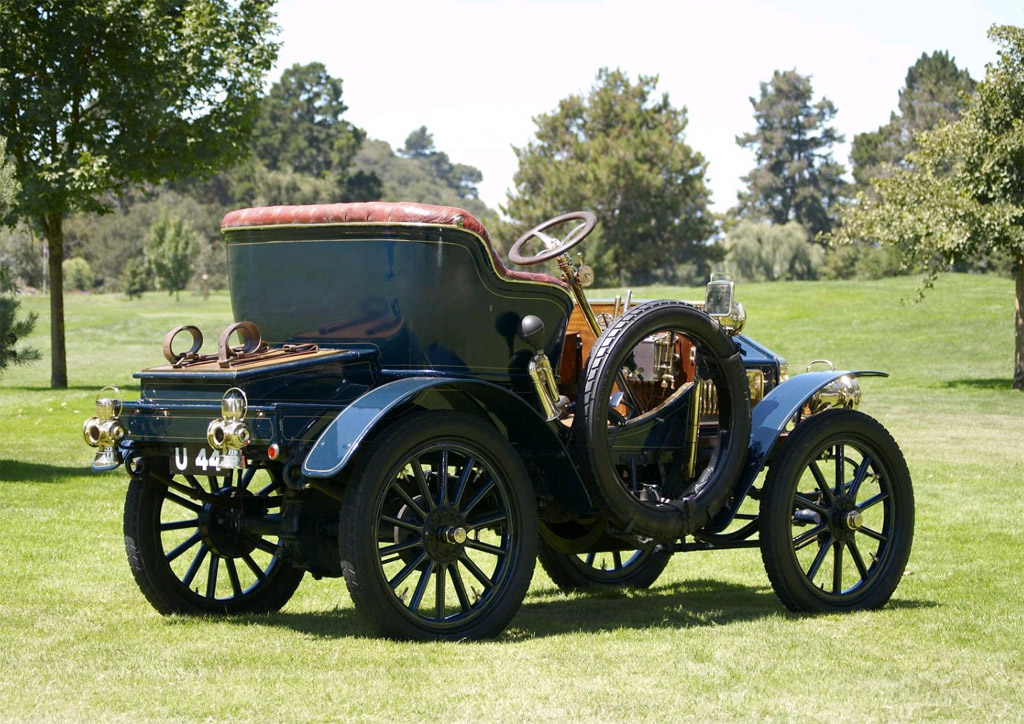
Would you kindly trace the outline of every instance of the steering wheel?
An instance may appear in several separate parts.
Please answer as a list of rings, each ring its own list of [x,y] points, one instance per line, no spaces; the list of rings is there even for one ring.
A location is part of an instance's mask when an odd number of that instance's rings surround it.
[[[548,220],[528,231],[517,240],[509,252],[509,259],[512,263],[523,266],[535,265],[560,256],[579,243],[595,228],[597,221],[596,215],[588,211],[577,211],[561,215]],[[573,220],[584,222],[577,225],[562,239],[543,233],[548,229]],[[525,256],[520,253],[525,245],[535,238],[539,239],[548,249],[531,256]]]

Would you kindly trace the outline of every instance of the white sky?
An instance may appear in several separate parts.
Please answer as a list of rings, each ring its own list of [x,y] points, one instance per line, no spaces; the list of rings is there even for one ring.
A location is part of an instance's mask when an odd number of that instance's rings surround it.
[[[534,116],[550,111],[568,94],[588,91],[600,66],[621,67],[634,81],[639,74],[660,76],[659,90],[668,92],[674,105],[688,108],[687,142],[709,160],[708,178],[716,211],[733,206],[743,177],[755,163],[752,154],[736,145],[735,137],[754,128],[750,99],[777,68],[811,75],[816,96],[827,95],[839,109],[834,124],[847,139],[885,123],[894,109],[909,66],[924,52],[946,50],[978,80],[997,55],[985,32],[993,23],[1024,25],[1024,3],[1005,0],[863,0],[840,3],[817,0],[662,1],[658,0],[379,0],[353,3],[336,0],[284,0],[277,8],[283,46],[272,80],[293,63],[323,62],[332,75],[343,79],[348,120],[399,149],[411,130],[426,124],[437,146],[455,160],[482,170],[481,198],[494,209],[503,204],[517,166],[511,145],[524,146],[535,134]],[[836,158],[846,163],[848,143],[837,149]]]

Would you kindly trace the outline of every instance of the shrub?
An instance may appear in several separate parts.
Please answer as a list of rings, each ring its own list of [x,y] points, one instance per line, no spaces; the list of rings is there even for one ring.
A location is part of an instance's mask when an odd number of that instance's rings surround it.
[[[86,260],[80,257],[69,258],[63,261],[62,268],[64,281],[66,286],[70,289],[78,291],[90,291],[94,285],[95,279],[92,269]]]
[[[817,278],[824,254],[820,246],[808,242],[806,231],[796,222],[779,225],[743,221],[730,231],[726,239],[726,264],[739,278],[749,281],[801,280]]]

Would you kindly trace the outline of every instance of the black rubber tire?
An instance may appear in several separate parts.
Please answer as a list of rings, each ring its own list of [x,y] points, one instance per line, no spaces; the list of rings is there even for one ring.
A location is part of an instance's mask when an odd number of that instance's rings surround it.
[[[640,533],[659,540],[673,540],[692,533],[705,526],[721,507],[742,469],[750,434],[749,389],[737,346],[716,321],[691,305],[671,300],[648,302],[634,308],[614,321],[596,341],[588,360],[576,406],[575,437],[583,476],[602,511],[625,530]],[[719,443],[713,458],[693,485],[670,504],[642,502],[622,484],[607,444],[608,421],[615,419],[614,410],[610,410],[609,398],[625,360],[636,345],[649,336],[663,330],[681,331],[693,341],[718,390],[720,424]]]
[[[449,411],[426,411],[407,416],[388,426],[359,452],[342,507],[339,537],[343,573],[355,607],[380,634],[390,638],[420,640],[454,640],[488,638],[500,633],[516,613],[531,582],[536,559],[538,524],[535,496],[525,468],[507,441],[490,425],[473,416]],[[446,475],[442,491],[438,470],[457,471]],[[457,539],[461,529],[462,542],[446,540],[444,530]],[[418,580],[401,588],[419,572]],[[479,539],[482,531],[492,542]],[[414,585],[415,589],[406,602],[406,594]],[[398,551],[387,550],[396,545],[404,546]]]
[[[221,556],[209,546],[209,526],[198,522],[211,513],[208,505],[201,505],[157,481],[156,477],[168,478],[168,461],[161,458],[141,461],[141,475],[132,479],[127,490],[123,524],[124,538],[129,565],[140,590],[155,609],[165,615],[257,614],[277,611],[287,603],[301,582],[304,572],[284,561],[276,554],[277,544],[262,536],[222,538]],[[261,493],[272,508],[280,506],[279,494],[283,486],[276,475]],[[196,524],[167,529],[175,520],[195,513]],[[192,478],[206,492],[211,492],[211,481]],[[236,487],[247,479],[244,475],[232,476]],[[220,483],[227,482],[227,476],[220,476]],[[191,554],[191,564],[183,566]],[[258,472],[253,469],[248,481]],[[193,587],[196,579],[203,583]],[[230,546],[237,550],[225,552]]]
[[[813,416],[800,423],[773,457],[760,506],[760,545],[763,563],[774,590],[787,608],[795,612],[830,612],[879,608],[886,603],[898,586],[910,554],[914,528],[914,504],[911,477],[899,447],[887,430],[873,418],[853,410],[833,409]],[[847,519],[856,513],[860,518],[854,523]],[[829,469],[818,463],[827,460]]]
[[[658,545],[634,551],[608,552],[583,554],[561,553],[541,539],[538,551],[538,559],[545,571],[555,584],[564,592],[587,590],[609,590],[622,588],[643,589],[649,588],[659,578],[671,559],[672,552]],[[609,556],[613,566],[607,570],[598,566],[598,558],[605,562]]]

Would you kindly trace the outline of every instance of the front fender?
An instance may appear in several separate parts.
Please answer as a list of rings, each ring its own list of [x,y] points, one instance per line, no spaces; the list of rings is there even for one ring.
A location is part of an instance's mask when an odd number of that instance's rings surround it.
[[[543,418],[525,401],[498,385],[478,380],[429,377],[412,377],[393,381],[370,390],[355,400],[324,429],[302,464],[301,476],[312,479],[332,478],[346,468],[362,443],[371,432],[387,422],[388,416],[408,406],[416,406],[427,409],[452,409],[466,411],[498,424],[517,452],[537,474],[534,484],[538,496],[552,499],[566,511],[587,512],[592,509],[591,501],[561,439]]]
[[[787,425],[812,396],[829,383],[843,376],[858,377],[887,377],[888,373],[868,370],[855,371],[819,371],[800,374],[775,387],[751,412],[751,434],[744,466],[734,488],[734,494],[705,531],[716,532],[723,530],[730,523],[757,476],[761,471]]]

